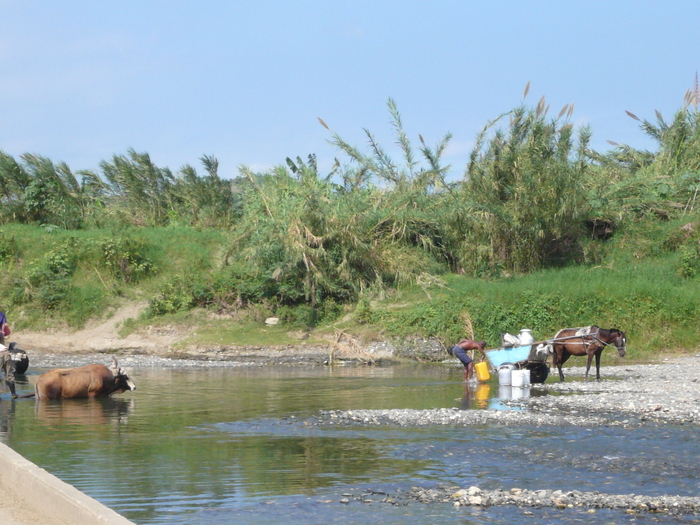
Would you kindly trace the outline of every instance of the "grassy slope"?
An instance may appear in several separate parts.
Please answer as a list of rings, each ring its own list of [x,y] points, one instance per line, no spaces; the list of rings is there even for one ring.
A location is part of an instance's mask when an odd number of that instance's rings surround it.
[[[415,286],[393,291],[382,298],[373,298],[359,324],[354,305],[346,307],[346,314],[334,322],[306,333],[298,327],[281,326],[267,327],[263,320],[274,313],[262,306],[222,317],[211,311],[198,310],[130,322],[122,330],[123,335],[144,325],[175,324],[188,327],[192,334],[188,340],[212,345],[295,344],[305,337],[306,344],[322,342],[342,330],[364,341],[389,337],[434,336],[447,344],[467,335],[466,318],[472,323],[475,337],[486,339],[490,346],[496,346],[501,332],[515,333],[527,326],[539,340],[551,337],[559,328],[597,324],[605,328],[616,327],[628,331],[628,359],[632,361],[651,361],[659,354],[696,352],[700,339],[695,323],[699,313],[700,281],[696,278],[680,278],[681,255],[674,247],[696,243],[695,234],[678,234],[689,219],[671,223],[642,223],[629,227],[601,246],[603,263],[594,267],[569,267],[491,281],[478,280],[457,275],[443,276],[443,284],[422,288]],[[87,319],[108,316],[120,302],[153,297],[175,274],[195,278],[219,266],[227,233],[174,228],[115,231],[48,232],[38,227],[6,225],[1,228],[5,238],[14,237],[21,248],[21,260],[4,264],[0,290],[4,296],[21,293],[23,274],[50,250],[70,236],[76,237],[81,246],[96,245],[103,239],[127,234],[138,237],[150,246],[149,255],[159,269],[156,275],[135,284],[122,282],[93,259],[82,260],[73,276],[71,306],[48,312],[34,304],[5,307],[14,326],[38,329],[65,323],[79,328]],[[84,308],[96,296],[98,307]]]

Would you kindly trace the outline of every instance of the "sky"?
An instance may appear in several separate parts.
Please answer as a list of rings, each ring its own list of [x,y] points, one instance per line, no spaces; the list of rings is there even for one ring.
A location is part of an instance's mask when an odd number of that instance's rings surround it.
[[[367,152],[366,129],[400,162],[386,101],[395,100],[409,138],[418,150],[420,135],[433,146],[448,132],[453,136],[443,158],[451,166],[450,177],[461,178],[476,137],[488,121],[524,103],[532,107],[545,95],[553,119],[565,104],[576,104],[571,120],[577,127],[589,125],[593,133],[592,148],[604,152],[612,148],[608,140],[652,151],[656,145],[624,111],[654,121],[656,109],[668,120],[682,107],[684,93],[693,87],[700,64],[700,1],[596,0],[574,2],[550,1],[324,1],[36,0],[0,0],[0,150],[18,159],[27,152],[65,163],[73,170],[99,170],[99,163],[132,149],[149,154],[156,165],[176,171],[188,163],[204,175],[200,157],[213,154],[219,161],[219,175],[228,178],[237,176],[241,165],[260,172],[285,163],[285,158],[316,154],[322,173],[329,171],[335,158],[347,160],[330,142],[332,134],[319,123],[318,117],[346,141]],[[528,81],[531,87],[524,102],[522,96]]]

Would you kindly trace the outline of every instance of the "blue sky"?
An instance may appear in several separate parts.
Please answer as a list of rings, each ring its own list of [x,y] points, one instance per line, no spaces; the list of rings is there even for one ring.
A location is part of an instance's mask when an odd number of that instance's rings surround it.
[[[571,2],[530,1],[456,2],[371,1],[333,2],[126,0],[52,1],[0,0],[0,150],[16,157],[29,151],[67,164],[74,170],[98,168],[100,162],[131,149],[149,153],[157,165],[175,170],[189,163],[203,173],[198,158],[205,154],[219,158],[221,176],[235,177],[241,164],[260,171],[285,162],[285,158],[317,154],[321,168],[327,170],[339,152],[328,143],[331,134],[317,122],[318,116],[349,142],[365,150],[363,127],[371,131],[390,152],[395,149],[386,103],[390,96],[396,101],[409,137],[418,148],[418,133],[433,145],[448,131],[454,135],[444,160],[452,164],[453,177],[461,177],[475,136],[490,119],[519,105],[528,80],[532,84],[526,102],[534,107],[545,94],[553,118],[565,104],[575,102],[574,124],[592,126],[594,149],[609,150],[607,139],[644,149],[655,147],[624,110],[652,120],[656,109],[668,120],[681,107],[685,91],[691,88],[700,65],[700,2],[680,0],[673,2],[634,0]]]

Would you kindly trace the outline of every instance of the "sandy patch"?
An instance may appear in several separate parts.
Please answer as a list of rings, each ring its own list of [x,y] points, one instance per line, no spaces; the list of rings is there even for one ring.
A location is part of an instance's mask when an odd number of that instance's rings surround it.
[[[187,332],[171,327],[156,329],[149,329],[137,333],[133,333],[124,338],[119,336],[119,330],[127,319],[135,319],[147,306],[147,301],[132,303],[128,303],[122,306],[108,319],[95,323],[77,331],[71,331],[58,329],[44,332],[36,332],[24,330],[18,330],[13,333],[10,339],[18,342],[20,347],[28,351],[80,354],[84,353],[120,351],[137,351],[149,353],[160,353],[168,351],[172,345],[183,339],[187,336]]]

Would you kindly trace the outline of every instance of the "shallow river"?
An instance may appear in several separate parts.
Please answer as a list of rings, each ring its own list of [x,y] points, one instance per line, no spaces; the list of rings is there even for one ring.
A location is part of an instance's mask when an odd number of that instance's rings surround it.
[[[43,402],[25,399],[12,402],[4,392],[0,401],[0,438],[19,453],[140,525],[155,524],[297,523],[302,524],[383,522],[388,524],[449,523],[515,523],[526,517],[560,523],[592,522],[585,510],[521,509],[516,507],[456,508],[450,503],[425,505],[417,502],[385,503],[385,493],[396,496],[412,486],[430,487],[447,482],[461,487],[551,489],[609,492],[619,494],[673,494],[695,496],[700,492],[700,445],[696,428],[676,427],[634,429],[482,426],[462,428],[322,427],[304,424],[321,410],[459,407],[470,410],[505,408],[499,401],[498,384],[465,387],[458,367],[405,365],[388,367],[280,368],[209,368],[183,369],[137,368],[130,371],[138,390],[106,400]],[[640,522],[691,523],[698,519],[648,514],[636,518]],[[631,518],[620,512],[599,510],[595,517],[606,523],[629,523]],[[27,384],[18,384],[21,393],[31,390],[32,376]],[[361,495],[368,496],[363,503],[353,498]]]

